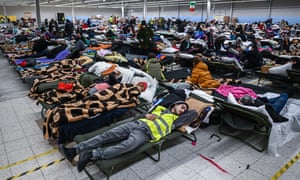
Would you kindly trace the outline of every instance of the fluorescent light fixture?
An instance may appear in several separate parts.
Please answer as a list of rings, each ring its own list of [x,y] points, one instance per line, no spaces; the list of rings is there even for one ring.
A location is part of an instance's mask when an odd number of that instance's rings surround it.
[[[64,0],[47,0],[49,1],[41,2],[39,3],[41,4],[44,5],[42,4],[54,3],[59,2]]]

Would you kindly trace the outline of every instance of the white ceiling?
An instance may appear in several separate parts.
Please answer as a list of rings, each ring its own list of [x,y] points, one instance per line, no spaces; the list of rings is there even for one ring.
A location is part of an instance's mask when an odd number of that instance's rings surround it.
[[[58,7],[72,7],[101,8],[119,8],[123,5],[122,4],[126,7],[135,8],[139,8],[143,7],[144,1],[145,0],[38,0],[40,1],[40,5],[41,7],[45,6]],[[157,7],[176,6],[189,5],[190,1],[184,0],[147,0],[147,7]],[[0,0],[0,6],[35,6],[35,4],[36,0]],[[266,1],[270,1],[268,0],[211,0],[211,3],[219,4],[223,3],[240,2],[245,2]],[[196,3],[196,5],[202,4],[206,4],[208,2],[205,0],[194,0]]]

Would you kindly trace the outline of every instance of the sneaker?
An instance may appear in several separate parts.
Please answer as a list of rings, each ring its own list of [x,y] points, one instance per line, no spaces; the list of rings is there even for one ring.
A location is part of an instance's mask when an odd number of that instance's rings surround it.
[[[191,134],[193,131],[197,130],[199,126],[197,127],[186,126],[185,129],[187,134]],[[200,124],[199,123],[199,125],[200,125]]]
[[[91,161],[93,156],[92,157],[92,152],[90,151],[85,151],[81,153],[80,153],[78,162],[77,163],[77,168],[78,172],[80,172],[84,169],[87,164],[87,163]]]
[[[295,87],[292,86],[288,87],[288,88],[286,92],[287,93],[289,98],[293,97],[294,93],[294,88]]]
[[[215,107],[209,106],[207,107],[200,113],[200,117],[198,118],[200,118],[202,122],[207,123],[209,123],[209,117],[212,112],[213,112],[214,108]]]

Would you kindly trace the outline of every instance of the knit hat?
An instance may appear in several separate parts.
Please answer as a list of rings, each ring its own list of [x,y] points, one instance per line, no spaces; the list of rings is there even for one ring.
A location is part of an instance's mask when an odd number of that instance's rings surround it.
[[[254,105],[255,103],[255,99],[249,95],[247,94],[248,95],[244,95],[244,96],[240,98],[240,102],[244,105]]]
[[[146,21],[144,19],[142,22],[141,20],[141,25],[146,25]]]
[[[145,82],[140,82],[136,84],[143,87],[143,90],[141,91],[145,91],[147,88],[148,84]]]

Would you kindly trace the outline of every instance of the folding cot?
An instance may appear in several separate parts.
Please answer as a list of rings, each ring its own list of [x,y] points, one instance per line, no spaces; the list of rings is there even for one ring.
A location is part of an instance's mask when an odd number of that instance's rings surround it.
[[[98,168],[107,176],[107,179],[109,179],[111,175],[115,172],[116,169],[129,164],[131,162],[139,155],[143,153],[144,153],[154,161],[158,162],[159,160],[160,162],[160,155],[162,148],[162,146],[166,141],[174,139],[179,137],[182,136],[186,138],[191,141],[195,142],[198,140],[197,139],[194,133],[188,134],[175,130],[173,132],[157,142],[148,142],[134,150],[125,154],[111,159],[105,160],[97,160],[95,163]],[[79,143],[97,135],[112,127],[105,127],[87,134],[81,135],[77,135],[74,139],[75,143]],[[88,169],[84,169],[85,173],[89,176],[90,179],[94,179],[91,174],[86,170]],[[149,152],[150,150],[154,150],[154,154]]]
[[[95,161],[95,165],[107,176],[107,179],[119,168],[130,164],[132,161],[137,160],[138,155],[144,153],[148,156],[155,161],[160,161],[160,155],[162,148],[163,144],[168,141],[176,138],[183,137],[189,140],[189,141],[196,142],[197,140],[195,133],[196,128],[194,127],[190,133],[183,132],[182,130],[175,130],[170,134],[165,137],[157,142],[148,142],[134,150],[125,154],[111,159],[105,160],[99,160]],[[90,133],[82,135],[75,136],[74,141],[77,143],[79,143],[97,135],[111,128],[112,127],[105,127]],[[191,98],[193,98],[192,102],[199,101],[206,103],[198,106],[205,107],[209,101],[205,98],[198,95],[192,93]],[[195,104],[189,104],[187,99],[190,109],[196,110],[200,114],[200,108]],[[168,101],[166,99],[173,97],[173,99],[175,94],[168,96],[164,96],[164,101]],[[94,179],[90,173],[85,168],[84,172],[85,171],[91,179]],[[136,120],[142,116],[137,116],[133,119]],[[117,123],[112,126],[114,126],[120,123]],[[199,123],[197,127],[201,124]]]
[[[294,84],[300,84],[300,80],[299,82],[300,76],[300,71],[295,69],[291,69],[293,70],[287,70],[287,76],[286,76],[275,74],[266,73],[259,71],[254,72],[258,75],[258,80],[257,85],[261,85],[261,81],[264,79],[265,79],[269,80],[273,82],[273,85],[280,85],[285,87]]]
[[[232,136],[242,141],[256,150],[260,152],[264,151],[268,145],[268,138],[269,138],[272,125],[269,120],[267,116],[259,112],[253,110],[247,109],[237,105],[229,103],[222,99],[218,98],[214,98],[215,102],[217,106],[221,107],[221,122],[219,128],[219,132],[226,135]],[[255,144],[249,142],[243,135],[245,132],[253,134],[257,134],[263,136],[263,142],[262,146]]]

